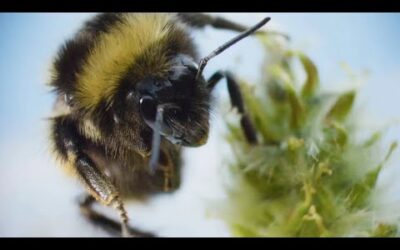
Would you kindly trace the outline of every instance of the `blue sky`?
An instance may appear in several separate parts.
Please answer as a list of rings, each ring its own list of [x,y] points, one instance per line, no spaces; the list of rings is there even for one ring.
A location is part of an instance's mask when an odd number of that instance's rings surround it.
[[[2,117],[0,125],[0,141],[4,143],[4,138],[11,135],[15,136],[22,129],[29,129],[37,123],[38,116],[44,116],[49,110],[51,103],[52,96],[48,94],[48,90],[45,86],[46,75],[46,71],[52,57],[60,44],[67,37],[74,31],[81,22],[85,14],[13,14],[0,14],[0,33],[2,38],[0,42],[0,96],[0,113]]]
[[[75,236],[84,226],[70,218],[76,218],[71,197],[80,192],[65,181],[59,170],[50,162],[47,154],[46,127],[45,117],[49,114],[54,97],[49,92],[45,85],[48,67],[54,54],[63,41],[70,36],[90,14],[49,13],[45,14],[37,13],[0,13],[0,151],[0,197],[2,201],[0,207],[0,235],[20,235],[27,236],[38,235]],[[322,83],[327,88],[346,87],[346,75],[339,65],[344,61],[357,73],[369,69],[369,77],[362,87],[359,103],[373,120],[383,124],[395,121],[399,122],[400,92],[400,14],[332,13],[324,14],[312,13],[230,14],[226,13],[222,15],[251,26],[267,14],[273,18],[269,26],[285,32],[291,36],[293,47],[305,50],[318,66]],[[175,198],[188,206],[194,204],[189,210],[185,207],[178,211],[182,221],[177,224],[176,231],[165,231],[167,235],[225,235],[222,229],[213,222],[208,224],[200,216],[203,212],[195,194],[206,196],[215,192],[210,190],[213,181],[217,183],[213,168],[219,167],[220,161],[212,159],[219,157],[220,148],[217,139],[211,138],[208,145],[195,150],[189,150],[189,154],[194,154],[193,166],[201,164],[204,154],[208,154],[210,162],[207,167],[201,166],[192,168],[187,174],[197,176],[182,194],[183,198]],[[211,61],[205,71],[206,76],[221,68],[234,69],[238,75],[253,78],[260,71],[255,65],[262,60],[262,54],[256,49],[260,47],[255,40],[247,39]],[[216,31],[208,28],[204,31],[194,34],[203,56],[231,37],[234,33],[226,31]],[[143,216],[137,219],[147,222],[156,215],[147,211],[157,211],[164,220],[169,216],[166,212],[177,212],[175,204],[171,204],[169,209],[167,203],[159,202],[160,207],[152,210],[141,208]],[[400,139],[400,129],[390,131],[389,139]],[[79,232],[83,235],[90,236],[99,232]],[[63,220],[64,228],[58,228],[57,220]],[[203,180],[208,182],[209,189],[204,189]],[[53,204],[60,206],[56,211],[51,209]],[[214,137],[219,133],[212,131],[209,137]],[[240,67],[237,67],[237,57],[241,58]],[[222,85],[217,89],[224,96]],[[43,224],[49,225],[48,229],[40,228]],[[191,214],[185,215],[185,211],[195,211]],[[45,199],[50,197],[51,202],[47,204]],[[187,226],[188,222],[199,227]],[[39,207],[33,204],[44,204]],[[155,220],[152,225],[158,226]],[[192,216],[197,213],[200,217]]]

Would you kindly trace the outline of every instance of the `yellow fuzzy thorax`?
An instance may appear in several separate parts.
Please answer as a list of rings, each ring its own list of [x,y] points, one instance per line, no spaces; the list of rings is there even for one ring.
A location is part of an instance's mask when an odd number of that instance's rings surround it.
[[[82,72],[78,75],[77,80],[78,85],[76,96],[79,104],[86,109],[93,110],[102,99],[109,103],[112,97],[117,90],[119,81],[130,68],[138,57],[143,57],[147,59],[145,65],[138,65],[135,71],[138,77],[142,77],[150,71],[160,74],[165,73],[168,69],[168,60],[166,54],[165,47],[171,37],[176,32],[182,32],[183,26],[171,25],[176,17],[174,14],[152,14],[124,14],[122,17],[123,21],[118,23],[107,32],[100,35],[100,36],[85,62]],[[153,46],[150,51],[149,46]]]

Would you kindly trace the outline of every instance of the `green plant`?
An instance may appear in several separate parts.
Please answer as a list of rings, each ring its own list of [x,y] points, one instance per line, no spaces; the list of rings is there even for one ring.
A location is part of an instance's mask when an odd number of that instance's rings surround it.
[[[234,159],[229,169],[234,181],[229,187],[228,203],[224,207],[224,216],[235,236],[316,236],[398,236],[400,232],[397,226],[398,221],[389,222],[381,221],[374,216],[374,207],[371,201],[379,174],[390,155],[398,145],[394,141],[385,157],[381,155],[379,146],[381,132],[374,133],[367,140],[359,140],[356,135],[359,129],[352,110],[357,90],[352,90],[341,93],[325,93],[321,90],[317,67],[309,57],[302,52],[290,50],[271,37],[263,37],[262,41],[267,51],[268,59],[263,70],[263,80],[254,86],[242,80],[241,85],[247,110],[259,132],[260,143],[256,147],[247,144],[240,128],[234,122],[228,122],[229,131],[227,137],[234,154]],[[295,69],[295,61],[300,62],[306,76],[305,82],[299,84]]]

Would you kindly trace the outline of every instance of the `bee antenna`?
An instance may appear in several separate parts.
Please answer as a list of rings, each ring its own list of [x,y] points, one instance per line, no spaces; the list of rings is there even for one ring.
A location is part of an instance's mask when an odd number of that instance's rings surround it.
[[[151,174],[154,174],[158,167],[159,163],[160,150],[161,136],[161,128],[163,120],[163,116],[164,108],[163,106],[157,106],[157,109],[155,122],[153,131],[152,148],[152,152],[150,161],[149,165]]]
[[[241,33],[224,44],[219,47],[208,55],[200,60],[199,67],[196,77],[197,80],[201,75],[205,67],[209,60],[216,56],[228,48],[242,39],[248,36],[256,31],[266,24],[272,18],[268,17],[267,17],[252,27],[245,31]]]

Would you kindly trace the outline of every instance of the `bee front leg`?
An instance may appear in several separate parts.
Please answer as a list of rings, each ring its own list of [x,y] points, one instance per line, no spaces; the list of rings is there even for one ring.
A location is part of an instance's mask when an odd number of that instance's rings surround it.
[[[225,29],[240,32],[247,30],[247,27],[243,25],[236,23],[224,18],[218,16],[214,16],[202,13],[178,13],[179,17],[185,21],[188,24],[194,27],[203,28],[208,25],[218,29]]]
[[[210,26],[216,29],[229,30],[237,32],[244,32],[250,28],[246,26],[232,21],[227,19],[220,16],[213,16],[208,14],[200,13],[179,13],[178,15],[184,22],[192,27],[197,28],[203,28],[209,25]],[[286,34],[277,31],[267,30],[269,31],[259,30],[254,33],[259,34],[264,34],[277,35],[282,37],[286,39],[286,40],[290,40],[290,37]]]
[[[121,235],[121,225],[120,223],[110,219],[101,214],[100,214],[93,209],[93,206],[96,201],[94,197],[90,195],[85,194],[83,197],[80,197],[79,202],[80,209],[82,214],[87,218],[88,218],[90,222],[103,228],[111,234],[116,236]],[[116,235],[114,234],[119,233]]]
[[[247,140],[249,144],[256,145],[257,143],[257,134],[254,126],[250,119],[250,118],[245,109],[242,94],[239,86],[237,82],[231,73],[226,71],[218,71],[209,78],[207,88],[211,91],[221,79],[225,77],[227,81],[227,86],[232,106],[236,108],[241,116],[241,120],[240,121],[242,129]]]
[[[66,116],[62,117],[58,117],[53,120],[53,141],[55,145],[55,151],[64,163],[64,166],[70,168],[71,172],[75,174],[84,185],[90,194],[98,201],[105,205],[114,207],[119,213],[121,224],[120,224],[122,236],[131,236],[128,226],[128,217],[122,201],[119,196],[117,189],[106,175],[100,171],[93,161],[86,152],[90,149],[90,142],[80,134],[74,121]],[[101,219],[92,211],[86,208],[90,208],[91,200],[87,199],[85,202],[81,203],[81,207],[85,215],[90,219],[96,218],[99,222]]]
[[[80,197],[79,204],[82,213],[94,224],[100,226],[110,233],[111,235],[115,235],[117,232],[117,235],[121,235],[121,223],[107,217],[97,212],[93,208],[93,206],[96,201],[94,197],[90,195],[85,194],[84,196]],[[126,235],[131,235],[143,237],[154,237],[154,235],[150,233],[144,232],[134,228],[129,227],[127,231]]]

